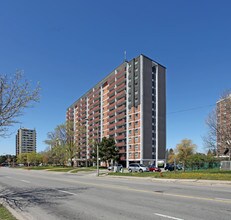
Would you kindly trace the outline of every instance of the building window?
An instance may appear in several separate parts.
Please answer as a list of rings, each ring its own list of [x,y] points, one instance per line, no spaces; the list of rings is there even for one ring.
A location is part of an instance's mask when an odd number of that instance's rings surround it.
[[[138,142],[138,137],[135,137],[135,142]]]
[[[138,151],[138,145],[135,145],[135,151]]]
[[[135,129],[135,134],[138,134],[138,129]]]
[[[132,133],[131,129],[130,131],[129,129],[129,135],[133,134]]]
[[[129,143],[131,143],[131,138],[129,138]]]

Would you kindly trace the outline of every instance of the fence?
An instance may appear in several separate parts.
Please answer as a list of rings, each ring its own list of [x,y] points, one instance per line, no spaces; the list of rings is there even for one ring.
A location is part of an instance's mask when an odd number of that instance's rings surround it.
[[[223,170],[231,170],[231,161],[221,161],[220,169]]]
[[[201,162],[196,163],[192,163],[186,166],[186,169],[189,170],[200,170],[215,169],[219,169],[220,167],[220,162]]]

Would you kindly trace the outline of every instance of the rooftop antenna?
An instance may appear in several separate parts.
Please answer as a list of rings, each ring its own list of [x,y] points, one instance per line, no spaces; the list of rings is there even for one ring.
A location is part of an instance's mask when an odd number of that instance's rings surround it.
[[[126,61],[126,49],[124,52],[124,61]]]

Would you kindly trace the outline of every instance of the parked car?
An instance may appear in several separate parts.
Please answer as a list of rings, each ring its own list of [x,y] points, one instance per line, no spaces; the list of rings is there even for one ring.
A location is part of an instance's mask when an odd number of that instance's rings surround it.
[[[157,167],[156,167],[153,165],[149,165],[148,167],[150,172],[161,172],[161,169]]]
[[[107,169],[110,171],[113,171],[114,169],[114,165],[110,165]],[[118,168],[118,170],[122,170],[123,169],[123,165],[121,164],[116,165]]]
[[[149,168],[146,166],[142,164],[135,163],[131,163],[130,165],[129,163],[128,172],[149,172]]]
[[[167,163],[165,167],[165,170],[174,171],[174,166],[175,168],[174,164],[169,164]],[[176,165],[176,170],[182,170],[182,166],[179,164]]]
[[[164,169],[169,171],[173,171],[174,169],[174,165],[170,164],[167,163]]]

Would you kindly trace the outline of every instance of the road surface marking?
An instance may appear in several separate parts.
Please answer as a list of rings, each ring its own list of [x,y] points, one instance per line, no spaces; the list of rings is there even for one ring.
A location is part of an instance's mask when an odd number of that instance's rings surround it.
[[[60,192],[61,192],[72,195],[76,195],[77,197],[77,194],[66,191],[60,190],[56,190]]]
[[[11,179],[13,177],[9,176],[7,176],[5,177]]]
[[[184,220],[182,219],[170,216],[157,213],[154,213],[155,215],[160,216],[166,218],[177,220]]]
[[[216,200],[229,201],[231,202],[231,199],[223,198],[215,198]]]
[[[26,183],[30,183],[30,181],[25,180],[21,180],[21,181]]]

